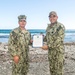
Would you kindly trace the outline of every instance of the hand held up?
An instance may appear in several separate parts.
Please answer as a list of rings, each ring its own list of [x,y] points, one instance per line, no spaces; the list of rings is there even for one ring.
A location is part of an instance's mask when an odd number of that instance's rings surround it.
[[[42,46],[43,51],[44,50],[48,50],[48,46],[47,45],[43,45],[45,46]]]

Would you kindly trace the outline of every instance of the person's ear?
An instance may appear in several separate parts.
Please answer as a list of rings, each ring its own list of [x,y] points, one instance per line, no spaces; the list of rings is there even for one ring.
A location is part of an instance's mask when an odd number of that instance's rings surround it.
[[[58,15],[57,18],[58,20]]]

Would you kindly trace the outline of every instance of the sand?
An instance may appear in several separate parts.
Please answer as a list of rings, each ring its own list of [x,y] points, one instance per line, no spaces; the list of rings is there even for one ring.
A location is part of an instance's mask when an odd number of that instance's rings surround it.
[[[30,46],[29,45],[30,50],[29,51],[29,63],[30,65],[28,75],[50,75],[49,69],[48,54],[48,50],[43,50],[40,48],[33,48]],[[64,44],[65,46],[65,55],[63,56],[65,56],[64,71],[64,75],[75,75],[75,43],[66,43]],[[6,43],[0,43],[0,75],[12,75],[12,64],[11,66],[12,60],[10,58],[10,53],[8,51],[8,44]]]

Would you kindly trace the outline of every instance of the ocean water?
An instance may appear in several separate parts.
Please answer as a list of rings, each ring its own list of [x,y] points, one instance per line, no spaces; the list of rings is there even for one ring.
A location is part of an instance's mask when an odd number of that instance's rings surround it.
[[[72,30],[70,29],[65,31],[65,35],[64,42],[75,42],[75,30]],[[8,42],[9,35],[12,29],[0,29],[0,42]],[[46,30],[44,29],[29,29],[28,31],[32,34],[30,35],[40,34],[44,34],[45,35],[46,34]]]

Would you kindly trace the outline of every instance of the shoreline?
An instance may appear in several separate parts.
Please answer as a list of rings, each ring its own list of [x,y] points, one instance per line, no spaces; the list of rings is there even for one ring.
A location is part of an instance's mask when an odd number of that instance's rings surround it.
[[[75,45],[75,42],[64,42],[64,45]]]

